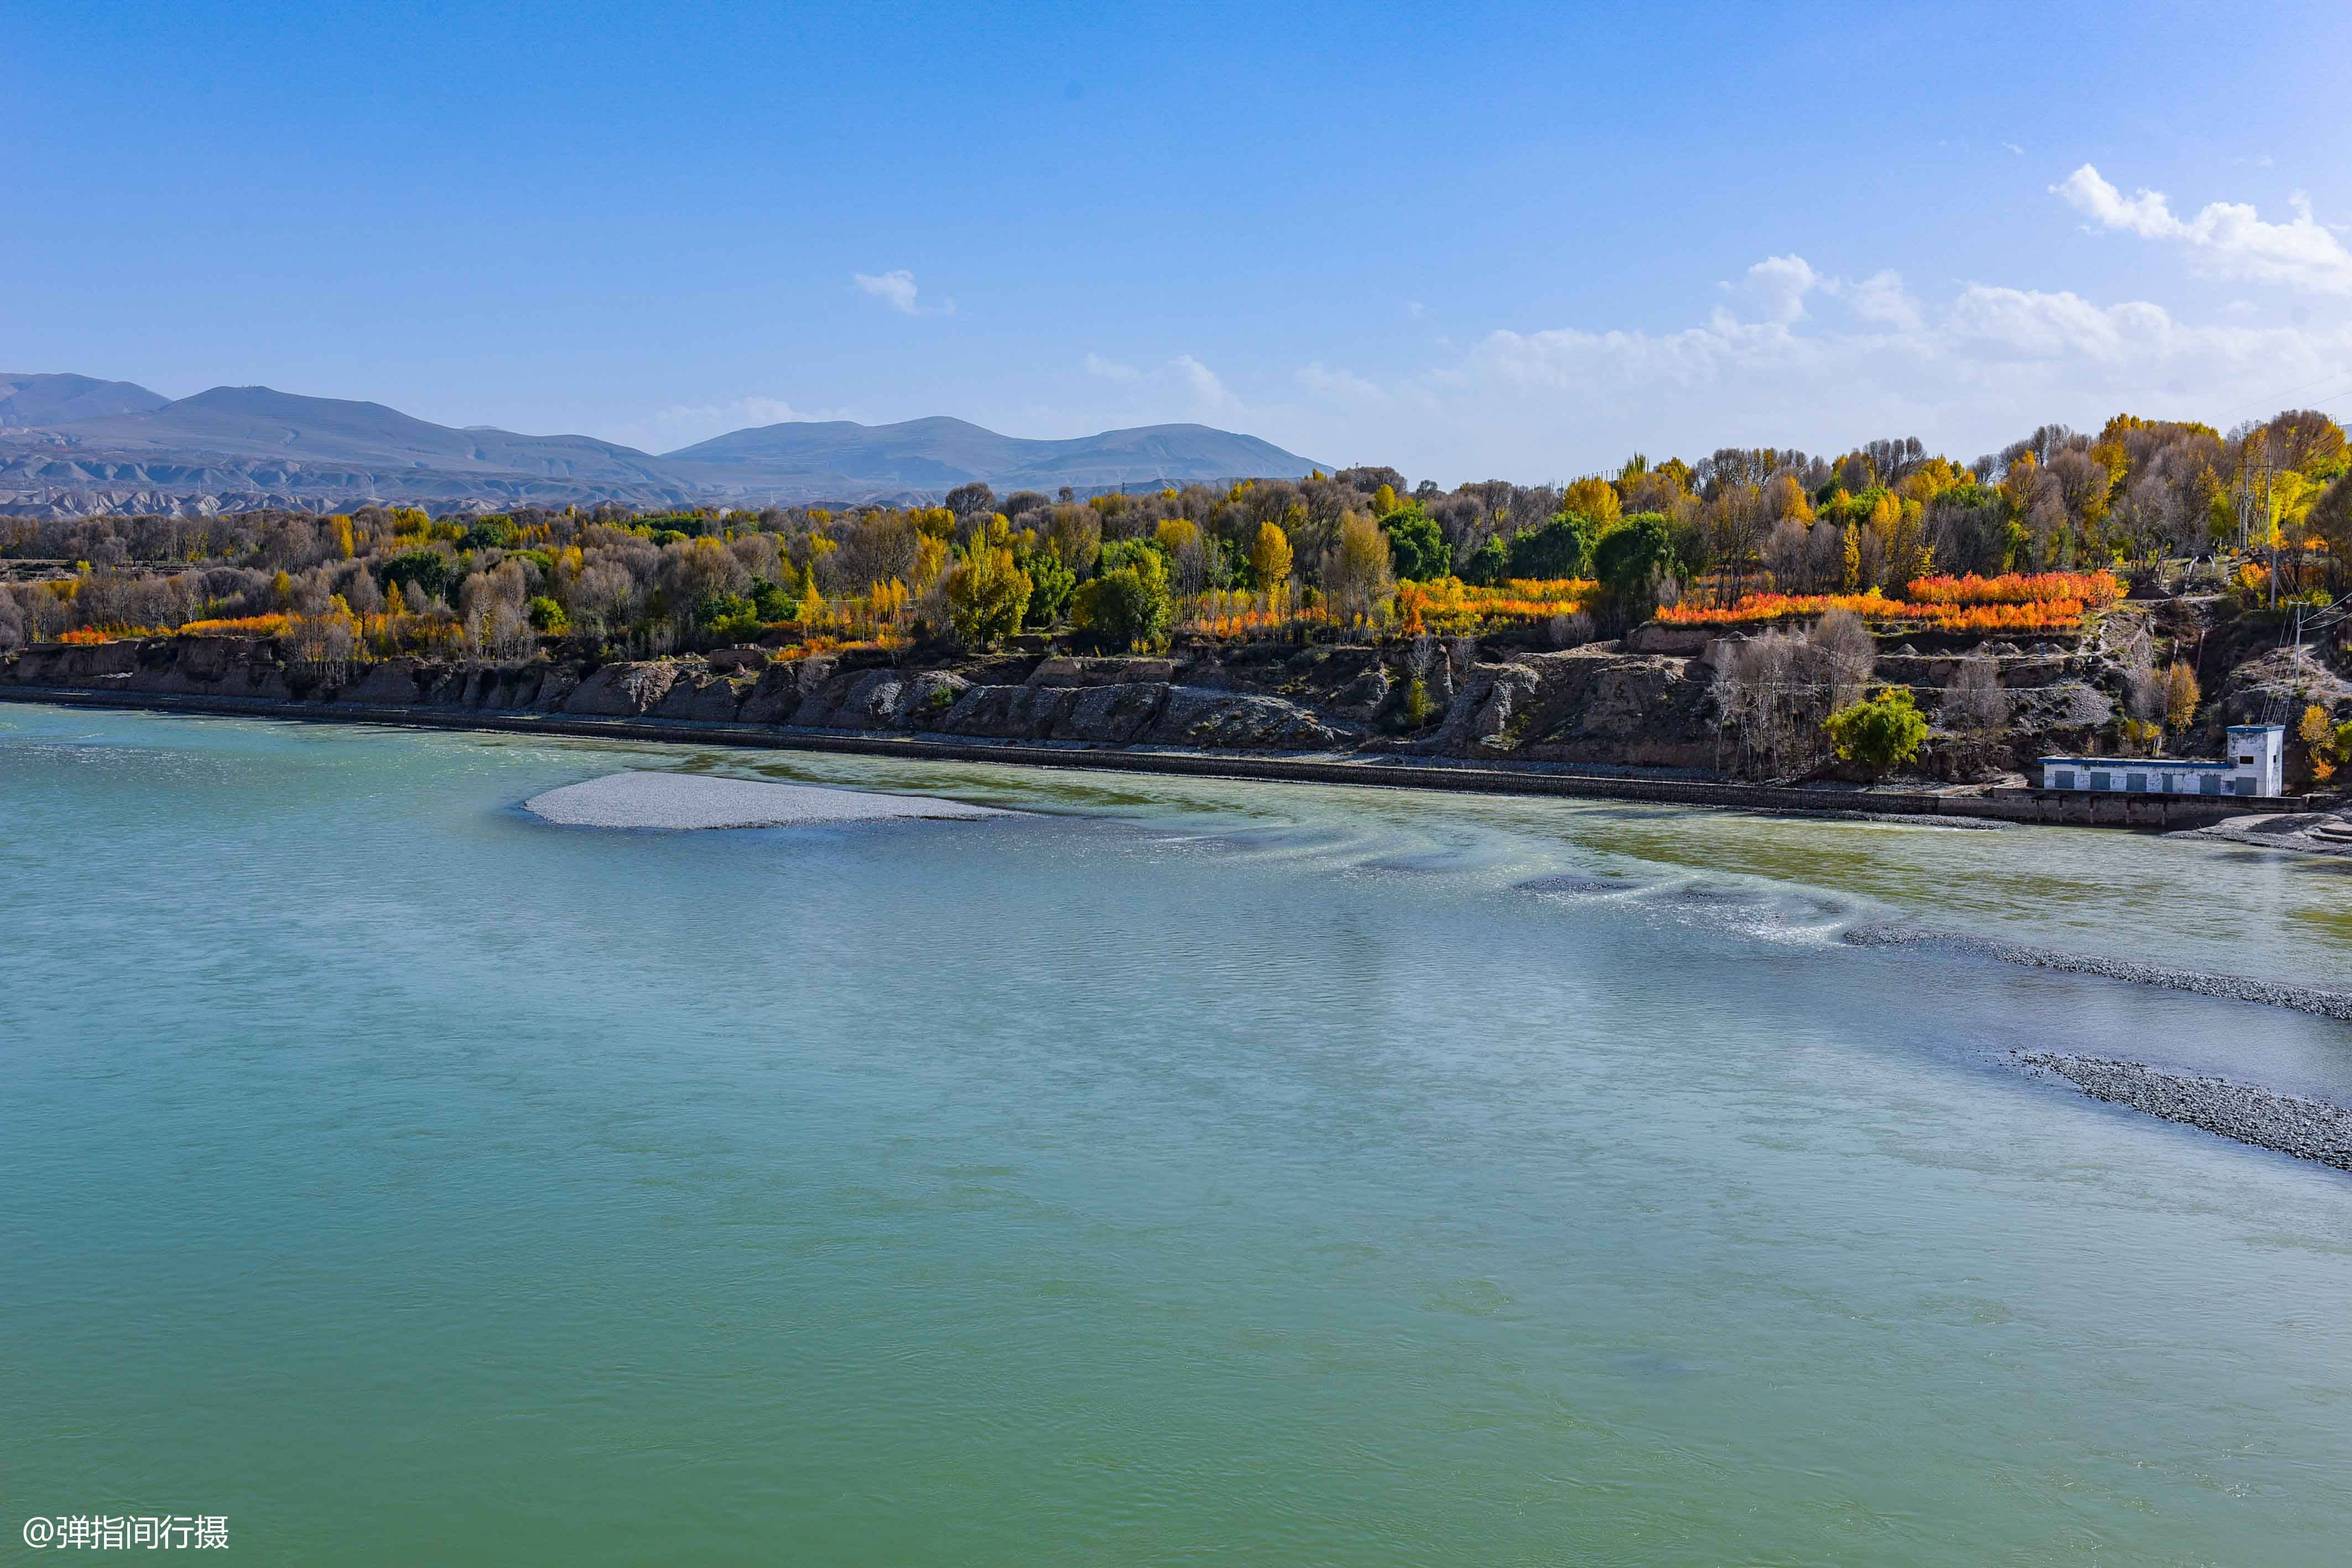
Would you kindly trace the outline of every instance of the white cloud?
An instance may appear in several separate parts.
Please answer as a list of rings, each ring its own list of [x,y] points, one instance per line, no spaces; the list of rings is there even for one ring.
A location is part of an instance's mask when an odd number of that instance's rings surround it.
[[[955,302],[950,298],[934,306],[919,305],[918,285],[910,269],[898,268],[879,275],[852,274],[856,286],[869,297],[881,300],[892,309],[907,316],[948,315],[954,313]]]
[[[2025,154],[2025,148],[2014,142],[2004,141],[2000,144],[2013,154],[2021,157]]]
[[[1885,270],[1857,282],[1821,275],[1799,256],[1774,256],[1748,272],[1741,291],[1754,297],[1744,312],[1718,303],[1702,323],[1670,331],[1579,328],[1502,329],[1422,372],[1385,378],[1318,361],[1295,373],[1302,407],[1255,409],[1259,433],[1303,453],[1362,454],[1448,483],[1498,475],[1531,481],[1611,467],[1632,450],[1696,457],[1722,444],[1767,444],[1833,451],[1875,436],[1915,434],[1954,456],[1969,458],[2053,420],[2094,429],[2114,412],[2213,420],[2241,406],[2282,406],[2282,391],[2318,376],[2352,375],[2352,323],[2267,327],[2231,315],[2194,323],[2147,300],[2102,303],[2080,294],[1963,281],[1936,302],[1916,298],[1897,274]],[[1836,301],[1817,321],[1804,312],[1809,298]]]
[[[2352,255],[2333,231],[2315,221],[2308,199],[2298,193],[2291,199],[2295,219],[2284,224],[2263,221],[2251,204],[2211,203],[2188,220],[2174,214],[2164,193],[2142,188],[2128,199],[2087,162],[2051,190],[2098,226],[2184,246],[2194,268],[2215,277],[2280,284],[2312,292],[2352,295]]]
[[[1090,350],[1085,357],[1085,368],[1089,374],[1114,381],[1133,382],[1140,379],[1142,372],[1134,366],[1108,360]]]
[[[1763,301],[1768,319],[1779,322],[1793,322],[1807,315],[1803,298],[1824,281],[1803,258],[1793,255],[1772,256],[1752,266],[1744,277],[1744,292]]]
[[[1178,355],[1171,363],[1171,369],[1179,375],[1201,410],[1209,414],[1223,416],[1238,413],[1242,406],[1241,400],[1229,391],[1212,369],[1187,352]]]
[[[1857,283],[1843,285],[1836,290],[1843,295],[1850,308],[1861,319],[1906,331],[1916,330],[1924,323],[1920,302],[1909,293],[1899,272],[1883,270]]]

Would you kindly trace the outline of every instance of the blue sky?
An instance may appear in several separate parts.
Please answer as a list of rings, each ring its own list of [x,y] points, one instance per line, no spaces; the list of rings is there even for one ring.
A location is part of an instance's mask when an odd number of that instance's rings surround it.
[[[2352,7],[2076,6],[1171,6],[140,5],[17,0],[5,37],[13,236],[0,250],[0,369],[122,376],[176,397],[224,382],[378,400],[439,422],[592,434],[662,451],[741,424],[807,416],[886,421],[944,412],[1028,436],[1188,418],[1255,433],[1324,462],[1391,462],[1415,477],[1546,479],[1731,443],[1830,448],[1897,434],[1969,457],[2051,420],[2092,426],[2119,409],[2220,423],[2312,402],[2352,416],[2352,118],[2341,107]]]

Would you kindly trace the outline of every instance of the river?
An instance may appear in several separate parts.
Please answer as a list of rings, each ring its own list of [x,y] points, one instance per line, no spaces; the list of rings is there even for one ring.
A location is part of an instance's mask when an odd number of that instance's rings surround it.
[[[1631,806],[40,708],[0,706],[0,1060],[10,1092],[0,1149],[1,1540],[36,1513],[225,1516],[235,1561],[278,1563],[1314,1564],[2339,1564],[2352,1529],[2352,1176],[2112,1107],[2017,1071],[2011,1052],[2055,1047],[2240,1077],[2352,1103],[2352,1026],[2305,1014],[1927,950],[1853,948],[1837,933],[1878,919],[2309,985],[2352,981],[2352,866],[2221,844],[2086,831],[1804,820]],[[628,767],[943,793],[1024,816],[688,834],[555,828],[519,810],[530,794]]]

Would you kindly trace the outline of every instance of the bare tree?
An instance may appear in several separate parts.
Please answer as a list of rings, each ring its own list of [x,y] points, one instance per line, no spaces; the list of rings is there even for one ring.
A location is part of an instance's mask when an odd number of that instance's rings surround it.
[[[2011,699],[2001,685],[1996,661],[1979,649],[1958,661],[1952,681],[1946,692],[1941,714],[1948,728],[1988,734],[2007,726]]]
[[[1812,570],[1811,528],[1795,517],[1784,517],[1775,523],[1763,549],[1764,560],[1777,588],[1783,591],[1812,591],[1816,585]]]
[[[982,482],[975,481],[954,487],[946,493],[944,505],[961,521],[975,516],[985,516],[996,509],[996,497],[991,486]]]
[[[1717,643],[1714,657],[1719,720],[1737,741],[1736,769],[1782,778],[1802,774],[1819,764],[1824,756],[1822,725],[1830,714],[1862,698],[1875,665],[1876,644],[1865,626],[1851,612],[1832,611],[1808,632],[1772,629],[1744,641]]]
[[[1811,628],[1807,639],[1832,711],[1860,700],[1876,666],[1876,642],[1858,616],[1846,610],[1831,610]]]
[[[2160,721],[2165,712],[2165,691],[2163,683],[2155,667],[2152,632],[2144,622],[2135,622],[2116,635],[2107,651],[2118,668],[2126,715],[2147,724]]]

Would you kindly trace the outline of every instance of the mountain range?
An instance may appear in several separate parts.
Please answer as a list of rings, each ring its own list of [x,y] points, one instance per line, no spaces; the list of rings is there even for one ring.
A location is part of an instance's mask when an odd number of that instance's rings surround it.
[[[1082,491],[1304,474],[1316,464],[1255,437],[1196,424],[1158,424],[1066,440],[1023,440],[945,416],[872,427],[845,421],[794,422],[742,429],[661,455],[581,435],[532,436],[488,427],[453,428],[417,419],[381,403],[301,396],[262,387],[219,387],[174,402],[137,385],[70,374],[0,374],[0,514],[58,517],[136,512],[198,514],[266,507],[344,510],[365,503],[419,504],[438,511],[611,502],[643,508],[713,504],[743,506],[923,501],[974,479],[999,488]]]

